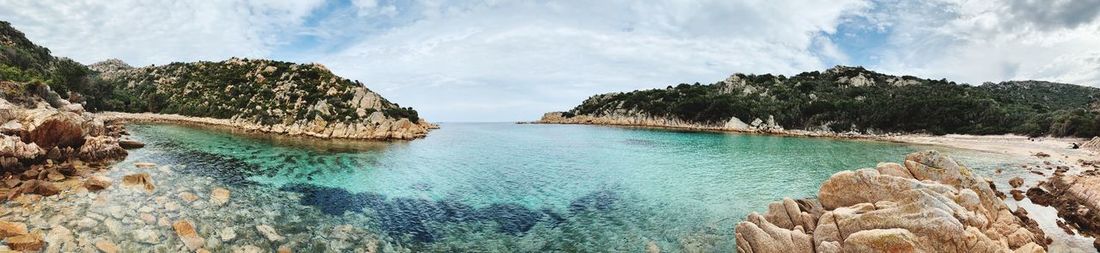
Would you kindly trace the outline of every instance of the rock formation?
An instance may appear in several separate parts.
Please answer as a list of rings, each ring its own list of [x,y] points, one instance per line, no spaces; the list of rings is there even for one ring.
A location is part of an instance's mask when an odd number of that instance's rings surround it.
[[[1057,211],[1059,216],[1065,219],[1066,223],[1064,228],[1072,227],[1074,230],[1066,229],[1071,232],[1075,230],[1082,234],[1098,238],[1100,237],[1100,171],[1093,169],[1074,175],[1064,175],[1058,172],[1047,182],[1043,182],[1027,191],[1027,195],[1035,204],[1054,207]],[[1100,239],[1093,243],[1100,250]]]
[[[793,200],[788,198],[771,204],[764,215],[754,213],[736,226],[737,249],[741,252],[935,252],[1044,252],[1045,236],[1035,223],[1018,217],[1021,212],[1014,213],[998,198],[987,180],[972,174],[971,170],[935,150],[909,154],[903,164],[883,163],[874,168],[838,172],[823,184],[816,199]]]

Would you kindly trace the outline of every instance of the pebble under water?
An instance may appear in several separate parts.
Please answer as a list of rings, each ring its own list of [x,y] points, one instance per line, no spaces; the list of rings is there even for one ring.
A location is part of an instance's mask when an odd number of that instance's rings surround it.
[[[897,162],[919,147],[879,142],[716,133],[694,133],[660,130],[567,125],[520,125],[505,123],[447,123],[424,139],[391,143],[335,141],[251,135],[224,130],[171,125],[129,125],[133,137],[146,143],[108,173],[114,178],[134,171],[134,162],[156,162],[167,173],[154,173],[158,194],[174,199],[178,191],[193,191],[202,196],[216,185],[233,191],[229,207],[218,209],[199,204],[187,205],[169,216],[189,217],[207,237],[222,238],[226,226],[241,236],[218,242],[215,249],[228,249],[244,244],[272,250],[283,245],[304,252],[346,252],[372,248],[380,251],[519,252],[642,252],[648,247],[658,247],[664,252],[733,252],[733,226],[749,213],[766,211],[767,203],[786,197],[813,196],[822,182],[836,171],[869,167],[884,161]],[[278,241],[266,240],[254,227],[262,223],[272,227],[287,239]],[[171,229],[153,227],[171,241]],[[150,244],[120,243],[131,248],[154,247]],[[117,193],[137,199],[156,199],[131,193]]]

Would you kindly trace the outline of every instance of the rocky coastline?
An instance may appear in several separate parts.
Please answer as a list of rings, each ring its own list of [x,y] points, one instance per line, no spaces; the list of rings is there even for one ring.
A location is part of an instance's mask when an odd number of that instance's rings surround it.
[[[1044,246],[1048,244],[1045,234],[1022,208],[1012,210],[1000,199],[990,180],[972,174],[971,170],[937,151],[924,151],[907,155],[904,164],[883,163],[871,168],[836,173],[823,184],[816,198],[793,200],[788,198],[771,204],[764,215],[753,213],[735,227],[739,252],[1046,252]]]
[[[624,113],[612,115],[595,116],[589,115],[577,115],[570,117],[565,117],[566,112],[550,112],[545,114],[539,120],[525,123],[536,124],[567,124],[654,128],[694,131],[723,132],[748,133],[790,136],[817,137],[829,137],[853,139],[873,139],[891,135],[877,135],[852,132],[838,132],[821,130],[813,131],[809,130],[787,129],[775,123],[774,118],[764,120],[757,118],[747,123],[735,117],[722,124],[704,124],[665,117],[654,117],[631,113]]]
[[[385,118],[379,113],[377,119],[373,119],[361,124],[350,125],[337,122],[330,124],[319,123],[306,126],[296,124],[290,125],[275,124],[271,125],[258,124],[252,121],[245,120],[222,119],[203,117],[194,117],[174,114],[103,112],[95,115],[107,122],[164,123],[181,124],[189,124],[232,128],[261,133],[333,139],[380,140],[410,140],[425,137],[430,130],[438,128],[437,125],[422,120],[415,123],[404,118],[397,120]]]
[[[44,199],[68,192],[82,192],[97,191],[110,187],[113,183],[98,175],[113,163],[124,159],[128,153],[120,144],[120,140],[131,148],[140,143],[123,137],[124,132],[121,126],[107,124],[93,114],[84,111],[82,106],[62,99],[47,86],[39,84],[22,84],[0,80],[0,90],[4,94],[0,101],[0,121],[4,122],[0,127],[0,172],[4,173],[0,187],[0,199],[26,206],[37,205]],[[0,235],[7,250],[26,251],[38,251],[44,248],[54,231],[47,234],[38,229],[28,230],[26,224],[10,221],[12,210],[0,206]]]

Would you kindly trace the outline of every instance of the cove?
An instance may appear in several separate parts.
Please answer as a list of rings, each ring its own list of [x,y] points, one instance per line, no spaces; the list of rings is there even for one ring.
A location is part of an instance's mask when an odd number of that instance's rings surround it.
[[[241,206],[282,205],[279,217],[294,217],[291,221],[272,224],[277,230],[306,233],[313,224],[350,224],[365,228],[391,244],[420,251],[642,251],[651,243],[666,252],[697,250],[709,252],[733,250],[733,227],[743,216],[785,196],[812,196],[824,180],[837,171],[871,167],[879,162],[896,161],[920,147],[891,143],[846,140],[567,125],[519,125],[507,123],[445,123],[427,138],[415,141],[377,143],[301,140],[236,133],[224,130],[172,125],[139,124],[127,126],[133,137],[147,143],[120,165],[142,161],[173,165],[172,178],[158,178],[185,187],[192,178],[206,178],[230,188]],[[244,218],[232,221],[246,227],[253,224]]]

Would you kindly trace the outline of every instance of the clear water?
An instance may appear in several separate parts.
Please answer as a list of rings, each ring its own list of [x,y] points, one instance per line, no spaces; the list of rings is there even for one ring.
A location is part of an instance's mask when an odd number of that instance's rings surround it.
[[[733,226],[751,212],[764,212],[768,203],[786,196],[806,197],[815,195],[820,183],[837,171],[873,166],[880,161],[899,161],[919,147],[877,142],[715,133],[700,133],[569,125],[520,125],[505,123],[447,123],[424,139],[406,142],[372,143],[287,139],[236,134],[229,131],[168,125],[131,125],[128,131],[148,146],[135,151],[121,166],[142,160],[174,165],[172,179],[158,178],[167,184],[185,185],[194,178],[207,178],[234,191],[234,204],[244,207],[286,202],[275,217],[294,217],[294,222],[273,222],[278,231],[310,231],[306,227],[328,222],[354,225],[376,234],[388,243],[413,250],[436,251],[644,251],[647,244],[655,244],[665,252],[693,251],[732,252],[734,245]],[[270,195],[293,195],[293,198],[277,198]]]

